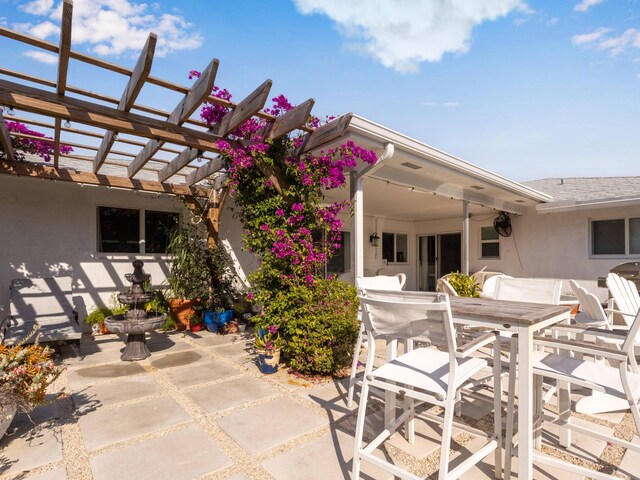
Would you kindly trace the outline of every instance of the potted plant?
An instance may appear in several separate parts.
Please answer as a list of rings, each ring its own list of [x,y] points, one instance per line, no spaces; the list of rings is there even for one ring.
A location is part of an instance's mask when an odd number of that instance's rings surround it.
[[[192,226],[187,226],[173,231],[167,252],[171,254],[169,285],[175,298],[169,300],[170,310],[175,320],[184,323],[188,329],[188,320],[194,312],[194,304],[201,303],[205,311],[221,311],[228,307],[233,296],[233,280],[228,256],[224,250],[215,245],[208,246],[205,238]]]
[[[202,318],[199,314],[194,312],[195,313],[191,315],[188,320],[190,326],[190,330],[193,332],[197,332],[202,330],[203,326],[203,322]]]
[[[447,276],[447,280],[459,296],[464,297],[472,297],[476,298],[480,296],[480,287],[473,276],[456,271]]]
[[[260,371],[264,374],[272,374],[277,372],[280,359],[280,355],[282,346],[282,339],[280,338],[278,326],[274,324],[270,324],[265,328],[258,328],[255,335],[255,347],[258,354],[258,359]]]
[[[104,323],[104,319],[109,316],[116,315],[121,315],[127,312],[128,306],[120,304],[117,299],[116,293],[113,293],[110,298],[108,306],[98,304],[92,309],[84,320],[86,324],[91,325],[93,335],[102,334],[107,334],[111,333],[106,327]]]
[[[25,345],[26,340],[36,334],[39,327],[37,325],[32,332],[23,340],[12,346],[0,345],[0,439],[4,435],[17,411],[30,412],[37,406],[53,402],[62,396],[61,392],[48,399],[46,397],[47,389],[59,376],[65,368],[57,365],[51,360],[52,349],[37,344],[31,345]]]

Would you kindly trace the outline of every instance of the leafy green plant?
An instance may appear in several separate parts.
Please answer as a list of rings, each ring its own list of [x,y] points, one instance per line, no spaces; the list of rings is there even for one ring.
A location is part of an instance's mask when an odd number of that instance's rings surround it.
[[[193,300],[201,299],[204,308],[210,310],[221,310],[231,305],[231,299],[235,296],[235,292],[228,254],[219,246],[208,246],[205,238],[191,225],[174,230],[167,251],[171,255],[170,266],[171,275],[168,280],[169,285],[175,297]]]
[[[476,298],[480,296],[480,287],[475,278],[469,275],[458,272],[451,273],[446,279],[460,297],[472,297]]]
[[[273,293],[265,304],[263,315],[256,315],[256,331],[266,330],[272,325],[277,326],[279,335],[283,342],[283,352],[289,365],[293,370],[303,374],[312,374],[331,375],[350,363],[359,327],[357,319],[358,302],[355,287],[347,283],[331,279],[317,279],[312,285],[301,284]]]
[[[163,313],[167,313],[169,310],[168,302],[162,289],[158,289],[153,291],[154,295],[153,299],[146,305],[146,312]]]
[[[108,307],[103,305],[99,305],[92,309],[89,313],[85,318],[84,322],[89,325],[99,324],[103,322],[105,318],[113,314],[112,310]]]

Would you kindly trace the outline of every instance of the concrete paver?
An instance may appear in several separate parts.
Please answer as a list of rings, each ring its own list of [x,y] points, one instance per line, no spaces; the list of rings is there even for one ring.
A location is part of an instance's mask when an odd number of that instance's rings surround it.
[[[303,478],[306,480],[351,479],[352,462],[354,450],[354,438],[338,429],[323,435],[321,437],[266,461],[262,464],[268,472],[277,480],[298,480]],[[363,461],[361,478],[380,480],[392,479],[393,475]]]
[[[90,451],[143,434],[159,430],[188,421],[189,417],[175,401],[166,397],[153,398],[136,403],[110,409],[92,411],[80,417],[79,422],[86,448]]]
[[[217,423],[230,437],[251,454],[255,454],[289,441],[327,423],[323,416],[308,409],[287,398],[274,400],[266,404],[244,410],[219,419]]]
[[[115,364],[85,367],[68,371],[66,375],[69,386],[74,392],[88,385],[91,385],[101,381],[112,380],[116,378],[129,378],[135,375],[145,373],[145,371],[140,364],[131,362],[120,362]]]
[[[53,405],[37,408],[31,415],[31,419],[24,414],[17,414],[11,424],[7,433],[0,441],[0,474],[13,474],[62,460],[63,456],[62,443],[60,436],[60,427],[54,424],[57,416],[57,408]]]
[[[171,382],[179,388],[183,388],[224,379],[233,376],[241,374],[241,372],[224,362],[205,363],[194,366],[189,366],[171,369],[164,372]]]
[[[96,456],[91,459],[91,467],[95,480],[129,479],[150,480],[187,480],[194,479],[213,472],[233,463],[208,436],[202,429],[196,426],[191,427],[153,439],[125,447]]]
[[[192,388],[186,391],[186,394],[199,406],[206,412],[210,414],[216,413],[222,410],[234,407],[239,406],[245,403],[261,399],[278,393],[276,389],[266,384],[258,382],[253,378],[249,377],[242,377],[215,384]]]
[[[95,409],[110,406],[116,403],[124,402],[162,393],[163,389],[150,375],[140,375],[131,378],[112,382],[100,383],[96,385],[84,387],[74,392],[72,395],[73,402],[79,413],[83,413],[90,409]]]
[[[202,361],[206,358],[205,354],[195,351],[186,350],[181,352],[156,355],[149,358],[151,365],[159,369],[171,368],[195,364]]]

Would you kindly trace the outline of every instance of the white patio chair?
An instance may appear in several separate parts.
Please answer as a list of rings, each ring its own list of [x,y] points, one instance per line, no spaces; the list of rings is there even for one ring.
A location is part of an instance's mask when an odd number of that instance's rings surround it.
[[[640,453],[640,442],[629,442],[590,428],[583,423],[577,424],[571,422],[570,385],[576,385],[623,399],[631,410],[636,429],[636,433],[640,435],[640,374],[634,353],[634,344],[639,340],[640,320],[640,310],[633,319],[629,332],[618,332],[601,329],[588,329],[589,332],[616,342],[620,345],[620,350],[586,343],[580,343],[544,337],[534,337],[534,345],[544,348],[562,349],[566,354],[561,355],[542,350],[533,352],[534,358],[533,371],[534,375],[553,379],[568,386],[558,393],[559,401],[557,418],[552,422],[568,430],[578,432]],[[612,479],[617,478],[535,452],[533,457],[536,462],[563,469],[578,475],[596,479]],[[599,363],[576,357],[577,352],[589,356],[600,356],[607,360],[619,363],[619,367],[612,367],[603,362]],[[561,446],[569,448],[570,444],[569,436],[560,435]],[[514,415],[511,410],[507,415]],[[505,473],[505,480],[509,478]]]
[[[403,289],[406,282],[406,274],[400,273],[392,276],[381,275],[369,277],[360,277],[356,279],[356,287],[363,289],[371,289],[382,290],[399,291]],[[348,389],[347,404],[349,408],[353,405],[353,399],[355,391],[355,386],[360,383],[356,377],[359,358],[359,354],[362,347],[364,332],[364,325],[361,323],[359,332],[354,351]]]
[[[480,293],[480,298],[487,298],[492,299],[495,297],[495,293],[497,282],[499,278],[514,278],[504,274],[498,274],[486,278],[482,286],[482,290]]]
[[[606,310],[611,314],[617,314],[621,315],[626,325],[630,325],[631,321],[640,307],[640,295],[635,284],[632,282],[614,273],[609,273],[606,278],[606,283],[613,300],[613,304]]]
[[[436,287],[436,291],[438,292],[445,293],[451,296],[459,296],[455,289],[453,287],[444,276],[443,278],[438,279]]]
[[[353,479],[360,479],[361,460],[369,462],[401,478],[414,480],[419,478],[396,465],[375,455],[374,451],[406,421],[412,422],[416,415],[416,401],[441,406],[444,410],[443,417],[424,413],[418,414],[442,424],[442,433],[439,480],[460,478],[463,474],[490,453],[495,452],[496,477],[501,473],[501,417],[499,407],[495,416],[495,431],[491,435],[457,423],[455,426],[488,438],[488,442],[459,465],[449,471],[450,448],[453,425],[454,407],[458,390],[476,373],[488,365],[486,360],[469,356],[476,350],[491,343],[495,344],[496,336],[494,332],[486,335],[465,346],[457,347],[448,296],[440,293],[416,292],[388,292],[361,290],[360,299],[365,330],[370,343],[356,425]],[[364,426],[369,393],[371,388],[402,395],[406,399],[404,411],[390,424],[385,426],[367,446],[363,445]],[[390,360],[374,369],[375,337],[385,335],[397,338],[419,338],[432,344],[444,347],[445,351],[435,348],[418,348]],[[500,392],[500,371],[495,369],[494,388]]]
[[[550,304],[558,305],[560,299],[562,284],[560,280],[501,277],[495,277],[497,282],[493,298],[497,300]],[[517,359],[517,341],[506,332],[501,332],[501,339],[510,341],[509,370],[508,397],[508,412],[513,412],[516,385]],[[505,475],[510,475],[510,460],[513,444],[514,416],[508,414],[505,437]],[[543,399],[537,399],[539,405]]]
[[[611,330],[612,325],[597,297],[589,292],[578,284],[575,280],[569,280],[570,286],[580,305],[580,311],[575,317],[575,322],[580,325]]]

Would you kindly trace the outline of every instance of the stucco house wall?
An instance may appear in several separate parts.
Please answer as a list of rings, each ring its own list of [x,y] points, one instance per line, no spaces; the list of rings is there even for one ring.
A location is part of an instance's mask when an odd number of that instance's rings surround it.
[[[97,248],[97,206],[105,206],[175,212],[180,212],[182,220],[188,221],[189,213],[184,211],[179,200],[175,197],[122,190],[37,179],[0,176],[0,246],[0,319],[9,314],[9,288],[12,279],[30,277],[71,276],[74,280],[74,300],[81,318],[97,304],[107,302],[114,291],[122,291],[130,287],[123,275],[132,271],[131,262],[137,258],[145,261],[144,270],[151,275],[152,283],[157,286],[164,281],[168,272],[167,257],[163,255],[119,254],[98,253]]]

